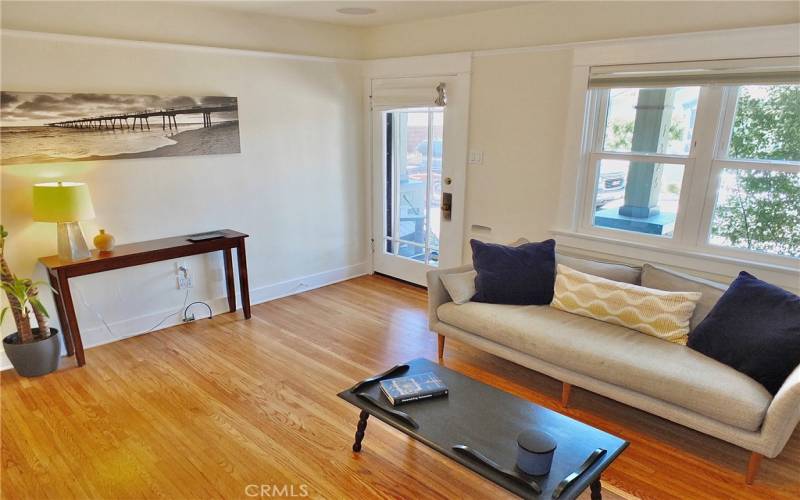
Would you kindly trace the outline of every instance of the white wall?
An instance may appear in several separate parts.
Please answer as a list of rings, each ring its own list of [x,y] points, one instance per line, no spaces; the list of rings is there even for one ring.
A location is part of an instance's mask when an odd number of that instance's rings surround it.
[[[123,39],[281,52],[286,53],[348,58],[360,58],[363,51],[363,31],[353,27],[218,9],[204,2],[116,1],[3,1],[0,5],[0,21],[4,29],[11,29]]]
[[[167,95],[226,95],[238,97],[242,154],[34,165],[2,167],[2,221],[11,235],[6,253],[13,271],[21,276],[46,276],[35,264],[38,257],[56,253],[55,225],[31,222],[31,185],[49,178],[88,182],[98,218],[83,225],[89,239],[103,226],[123,243],[226,227],[250,233],[247,243],[251,291],[254,302],[362,273],[366,268],[365,186],[362,175],[362,83],[359,64],[270,58],[232,52],[226,53],[55,38],[2,35],[2,86],[3,90],[120,93],[155,93]],[[175,288],[173,261],[72,280],[78,316],[87,346],[149,329],[167,312],[179,309],[185,295]],[[191,300],[212,299],[223,297],[222,265],[219,255],[189,259],[197,287],[191,291]],[[95,310],[112,326],[113,335],[103,329]],[[12,322],[5,322],[3,332],[13,331]],[[222,310],[224,300],[214,302]]]
[[[563,138],[566,121],[565,105],[568,101],[569,79],[571,74],[572,52],[567,49],[551,51],[474,57],[472,67],[472,86],[469,141],[470,150],[484,152],[483,164],[467,166],[467,236],[501,242],[512,241],[523,235],[530,239],[539,240],[551,237],[549,232],[558,207],[559,186],[563,153]],[[472,225],[491,227],[491,233],[472,232]],[[465,255],[470,258],[468,241],[465,241]]]
[[[515,7],[371,28],[366,31],[365,58],[393,57],[543,45],[642,36],[715,30],[793,23],[800,21],[800,2],[791,1],[585,1],[558,1],[554,2],[540,2]]]

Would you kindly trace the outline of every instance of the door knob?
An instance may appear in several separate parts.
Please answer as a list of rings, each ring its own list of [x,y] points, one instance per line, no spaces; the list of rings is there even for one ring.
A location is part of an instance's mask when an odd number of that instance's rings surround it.
[[[452,184],[452,178],[448,177],[445,177],[444,180],[445,185],[449,185],[448,186]]]

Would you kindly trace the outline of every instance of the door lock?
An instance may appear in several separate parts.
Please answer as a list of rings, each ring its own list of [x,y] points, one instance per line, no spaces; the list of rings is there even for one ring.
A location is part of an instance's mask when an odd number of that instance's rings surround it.
[[[445,192],[442,193],[441,214],[442,219],[447,221],[451,220],[452,214],[452,193]]]
[[[452,184],[452,178],[448,177],[445,177],[444,180],[444,184],[449,186],[450,185]]]

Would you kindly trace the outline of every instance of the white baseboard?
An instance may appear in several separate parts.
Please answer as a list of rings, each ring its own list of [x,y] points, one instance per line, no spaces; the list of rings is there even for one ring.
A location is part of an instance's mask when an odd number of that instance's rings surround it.
[[[250,293],[252,305],[269,301],[318,288],[364,275],[369,273],[369,262],[363,262],[358,264],[330,270],[277,283],[251,288]],[[85,349],[113,342],[145,333],[175,309],[166,309],[149,313],[109,324],[111,332],[103,326],[80,330]],[[197,298],[208,303],[216,314],[227,312],[228,308],[226,297],[210,298]],[[182,319],[178,313],[151,331],[155,331],[180,324]],[[4,352],[0,350],[0,370],[5,370],[12,367]],[[205,313],[201,308],[194,312],[200,317]],[[237,304],[240,309],[240,297],[237,293]],[[62,345],[62,355],[66,354]]]
[[[251,304],[256,304],[311,290],[350,279],[370,273],[370,267],[369,262],[364,262],[352,265],[301,277],[269,285],[259,287],[255,289],[251,289]]]

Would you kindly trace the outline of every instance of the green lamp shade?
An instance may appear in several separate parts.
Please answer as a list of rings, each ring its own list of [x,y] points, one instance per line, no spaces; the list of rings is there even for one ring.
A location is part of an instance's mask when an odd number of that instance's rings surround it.
[[[33,188],[33,220],[41,222],[72,222],[94,218],[94,212],[88,186],[83,183],[65,182],[36,184]]]

